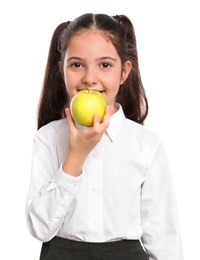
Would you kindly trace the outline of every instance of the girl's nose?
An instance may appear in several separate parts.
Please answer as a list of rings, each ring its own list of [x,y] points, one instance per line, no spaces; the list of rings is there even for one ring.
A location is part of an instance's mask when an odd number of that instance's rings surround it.
[[[85,73],[82,79],[83,84],[87,85],[88,86],[92,86],[96,84],[97,84],[98,81],[95,73],[94,70],[90,69],[87,69],[85,72]]]

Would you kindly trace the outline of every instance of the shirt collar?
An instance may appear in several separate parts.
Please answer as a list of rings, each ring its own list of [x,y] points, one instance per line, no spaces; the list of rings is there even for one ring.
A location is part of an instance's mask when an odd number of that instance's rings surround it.
[[[126,119],[122,108],[120,104],[118,104],[119,109],[118,110],[118,111],[111,116],[110,123],[106,131],[107,134],[112,141],[114,141],[119,133],[120,133],[121,129],[124,127]]]

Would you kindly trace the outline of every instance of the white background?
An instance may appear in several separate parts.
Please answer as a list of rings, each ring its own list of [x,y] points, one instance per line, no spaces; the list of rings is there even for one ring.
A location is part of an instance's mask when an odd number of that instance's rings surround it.
[[[164,140],[171,163],[176,188],[183,247],[186,260],[197,259],[199,249],[200,215],[199,204],[200,194],[199,181],[200,169],[199,165],[200,155],[199,97],[200,79],[200,8],[197,1],[193,0],[156,0],[106,1],[106,4],[100,1],[34,0],[30,1],[26,0],[10,1],[1,1],[0,8],[0,111],[1,115],[0,142],[1,161],[0,166],[1,171],[0,198],[0,220],[1,254],[4,259],[20,259],[35,260],[39,259],[41,243],[32,237],[27,230],[25,215],[25,204],[29,183],[32,146],[33,137],[36,130],[36,112],[45,66],[51,36],[56,26],[63,21],[72,20],[79,15],[88,12],[98,13],[102,12],[110,15],[125,14],[129,16],[134,24],[137,38],[140,67],[143,81],[149,100],[150,110],[146,126],[158,134]]]

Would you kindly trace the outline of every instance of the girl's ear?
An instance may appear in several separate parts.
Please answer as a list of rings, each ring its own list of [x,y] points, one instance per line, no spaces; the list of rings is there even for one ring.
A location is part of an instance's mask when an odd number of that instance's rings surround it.
[[[63,79],[64,79],[63,67],[63,63],[60,61],[58,62],[59,70],[60,72]]]
[[[122,85],[126,80],[132,68],[132,64],[131,61],[127,60],[129,61],[126,61],[123,67],[121,79],[120,84]]]

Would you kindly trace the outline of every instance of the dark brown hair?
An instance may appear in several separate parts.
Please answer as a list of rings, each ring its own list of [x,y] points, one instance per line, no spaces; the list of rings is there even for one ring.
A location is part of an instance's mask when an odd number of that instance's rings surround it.
[[[132,23],[128,17],[124,15],[110,16],[103,14],[94,14],[88,13],[80,16],[73,21],[61,23],[55,30],[51,40],[42,90],[38,110],[38,129],[51,121],[60,119],[65,117],[64,109],[69,103],[69,98],[64,81],[60,72],[58,63],[63,61],[69,40],[76,34],[83,30],[87,30],[95,29],[107,35],[112,42],[116,49],[123,65],[127,60],[130,60],[132,64],[132,69],[127,79],[123,84],[124,86],[120,88],[115,100],[122,105],[125,115],[129,119],[142,124],[147,116],[148,112],[148,104],[144,88],[141,79],[139,67],[135,33]]]

